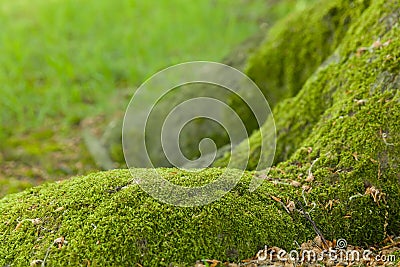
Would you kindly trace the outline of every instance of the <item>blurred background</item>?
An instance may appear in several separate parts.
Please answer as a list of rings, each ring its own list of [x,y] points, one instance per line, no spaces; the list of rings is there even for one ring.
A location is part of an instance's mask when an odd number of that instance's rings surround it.
[[[89,152],[83,140],[84,129],[90,129],[92,136],[101,136],[110,121],[124,113],[127,103],[137,87],[154,73],[173,64],[194,60],[221,61],[232,51],[248,40],[259,40],[270,25],[287,13],[304,9],[311,0],[202,0],[196,1],[174,0],[147,1],[143,0],[122,0],[116,1],[100,0],[18,0],[12,1],[0,0],[0,197],[40,183],[68,178],[100,169]]]

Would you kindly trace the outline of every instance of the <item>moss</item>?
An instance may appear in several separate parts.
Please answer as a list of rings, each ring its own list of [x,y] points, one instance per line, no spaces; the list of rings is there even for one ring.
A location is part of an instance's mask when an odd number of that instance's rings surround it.
[[[331,62],[317,70],[305,84],[302,90],[294,97],[283,101],[276,106],[273,113],[276,119],[277,137],[277,149],[274,162],[285,172],[290,165],[309,165],[314,159],[318,158],[318,163],[314,168],[314,174],[319,183],[336,183],[342,181],[351,193],[362,193],[365,189],[362,184],[369,184],[383,191],[388,197],[388,207],[387,214],[380,214],[376,216],[388,217],[390,222],[386,231],[398,234],[399,225],[398,202],[399,186],[398,182],[399,176],[397,171],[400,163],[400,145],[399,67],[398,63],[400,43],[396,37],[399,33],[398,22],[395,18],[399,18],[399,7],[397,1],[377,1],[367,9],[348,31],[334,55],[341,60],[335,62]],[[258,130],[249,139],[252,157],[248,165],[249,170],[263,167],[262,152],[268,155],[269,151],[261,151],[262,134]],[[224,158],[215,163],[215,166],[224,166],[231,158],[227,153]],[[307,171],[297,171],[288,177],[294,178],[300,175],[307,176]],[[271,120],[262,125],[265,131],[271,128]],[[245,151],[239,146],[235,152],[241,154]],[[356,243],[363,240],[355,238]],[[325,225],[331,227],[327,220]]]
[[[300,209],[308,213],[327,239],[345,238],[350,244],[367,245],[378,243],[388,235],[400,235],[400,192],[398,171],[400,164],[400,114],[399,67],[400,47],[398,19],[400,15],[399,2],[392,0],[376,0],[360,14],[367,2],[360,1],[344,2],[327,2],[314,10],[327,9],[341,3],[334,13],[340,18],[346,18],[338,14],[358,13],[359,18],[353,20],[333,54],[335,59],[322,66],[311,75],[297,95],[280,102],[274,109],[278,139],[275,165],[268,172],[258,171],[263,168],[263,159],[270,151],[261,151],[261,142],[265,141],[258,130],[250,137],[251,157],[248,168],[238,185],[221,199],[206,206],[185,208],[159,203],[133,183],[130,173],[126,170],[102,172],[57,183],[43,185],[17,194],[7,196],[0,200],[0,265],[26,265],[33,261],[46,259],[47,265],[68,265],[115,266],[140,264],[146,266],[193,265],[195,261],[204,258],[234,261],[250,257],[266,245],[289,249],[315,235],[312,225],[301,214]],[[172,169],[158,169],[170,181],[189,186],[198,185],[213,180],[223,172],[224,168],[211,168],[199,173]],[[253,175],[266,180],[256,191],[249,192],[248,188]],[[297,210],[287,213],[283,206],[291,201],[295,203]],[[146,177],[147,169],[133,169],[135,175]],[[53,241],[63,236],[67,242],[57,248]],[[223,166],[231,158],[228,154],[216,164]],[[307,21],[307,12],[293,21]],[[263,126],[267,131],[270,126],[272,116]],[[240,144],[237,153],[243,153]],[[260,59],[260,70],[264,61]],[[336,35],[332,40],[339,42]]]
[[[246,195],[246,182],[241,183],[236,190],[230,193],[220,201],[208,206],[197,208],[179,208],[161,204],[134,185],[117,192],[110,191],[122,184],[128,183],[132,178],[127,169],[90,175],[55,184],[41,186],[3,199],[0,204],[1,222],[1,232],[0,265],[11,263],[18,265],[25,265],[36,259],[44,259],[49,246],[51,253],[47,261],[50,265],[71,264],[76,266],[88,260],[95,266],[114,265],[124,265],[137,262],[147,266],[154,266],[164,262],[166,266],[169,262],[191,263],[203,257],[222,257],[233,260],[249,256],[269,238],[279,243],[279,238],[271,233],[283,230],[291,219],[288,215],[281,213],[276,205],[265,206],[273,201],[262,195]],[[190,173],[181,173],[172,169],[164,169],[164,173],[170,177],[173,172],[175,178],[185,176],[199,180],[211,178],[222,171],[218,169],[208,170],[199,177]],[[52,246],[52,241],[63,235],[69,244],[59,250]],[[17,230],[17,219],[40,218],[41,223],[36,226],[29,221],[24,222]],[[280,221],[272,231],[267,231],[274,220]],[[292,225],[292,234],[288,234],[288,239],[293,239],[294,225]],[[268,214],[278,214],[274,219]],[[251,198],[253,205],[248,205]],[[251,176],[247,175],[245,181]]]
[[[128,170],[117,170],[78,177],[62,182],[43,185],[21,193],[7,196],[0,201],[0,244],[0,264],[26,265],[35,260],[42,260],[48,255],[46,261],[49,266],[71,265],[78,266],[83,265],[100,266],[109,265],[118,266],[139,263],[145,266],[167,266],[171,263],[189,265],[202,258],[214,258],[233,261],[250,257],[266,244],[280,246],[288,249],[294,247],[293,241],[302,242],[314,235],[311,225],[298,213],[289,214],[271,196],[281,198],[283,202],[301,200],[301,188],[267,182],[263,184],[262,189],[249,194],[248,186],[253,173],[247,172],[237,186],[220,200],[207,206],[186,208],[172,206],[160,203],[144,192],[135,184],[131,184],[132,178]],[[325,226],[325,219],[330,221],[328,232],[352,241],[375,242],[381,238],[384,230],[385,218],[379,215],[385,212],[387,207],[373,202],[371,196],[363,196],[352,201],[348,200],[349,189],[338,187],[332,195],[333,185],[322,185],[306,196],[309,202],[315,201],[317,205],[310,214],[318,225]],[[190,180],[192,185],[215,179],[225,169],[208,169],[200,173],[179,171],[174,169],[159,169],[163,176],[174,182]],[[341,205],[334,206],[330,212],[326,212],[325,204],[329,197],[334,197],[340,201]],[[54,240],[63,236],[67,243],[59,249],[53,245]],[[147,170],[137,169],[134,173],[143,175]],[[352,214],[352,219],[343,217],[349,210]],[[304,204],[306,210],[310,211],[313,206]],[[360,189],[356,187],[352,191]]]
[[[275,159],[278,168],[288,173],[289,166],[310,166],[313,160],[319,159],[313,169],[314,181],[313,186],[314,190],[319,190],[321,184],[339,184],[350,198],[352,194],[363,194],[366,188],[376,188],[385,194],[387,209],[384,214],[365,209],[364,216],[379,216],[388,220],[388,227],[381,230],[381,239],[387,233],[398,234],[400,224],[399,212],[399,177],[398,170],[400,163],[400,120],[399,67],[398,63],[400,42],[398,41],[399,25],[392,19],[400,16],[398,1],[377,1],[365,11],[359,19],[350,29],[335,53],[341,59],[320,68],[305,84],[303,88],[295,97],[285,100],[277,105],[273,112],[276,119],[277,135],[277,148]],[[269,151],[261,151],[261,135],[258,130],[249,140],[253,156],[248,165],[248,169],[262,168],[263,160],[258,164],[263,152],[268,155]],[[307,177],[308,170],[296,171],[285,175],[289,178]],[[228,153],[224,158],[215,163],[216,166],[223,166],[231,159]],[[323,224],[326,229],[325,233],[334,233],[330,219]],[[363,236],[353,237],[356,243],[366,242]],[[336,187],[330,195],[332,199],[340,195]],[[263,127],[266,131],[271,127],[268,120]],[[236,152],[240,155],[242,149],[240,144]],[[349,216],[353,208],[351,204],[348,208]],[[353,225],[352,220],[345,225]],[[357,206],[365,204],[361,201]],[[318,215],[324,217],[327,213]]]
[[[369,0],[361,1],[350,1],[336,0],[319,5],[315,5],[301,13],[293,14],[275,24],[267,33],[262,45],[252,53],[244,69],[246,74],[257,84],[267,99],[270,106],[274,107],[283,99],[296,95],[310,76],[320,65],[337,59],[330,56],[340,43],[350,26],[355,23],[369,4]],[[239,96],[233,96],[228,99],[229,104],[243,120],[249,133],[256,129],[260,128],[252,112]],[[239,95],[249,94],[248,90],[244,89]]]
[[[252,56],[247,64],[246,73],[253,79],[263,92],[267,98],[271,106],[275,106],[282,99],[296,94],[314,71],[327,59],[341,42],[347,31],[359,18],[362,13],[369,5],[369,0],[346,1],[342,0],[334,0],[315,5],[299,14],[294,14],[279,22],[269,31],[264,43]]]
[[[348,34],[343,37],[343,41],[333,55],[341,59],[321,67],[315,72],[305,84],[302,90],[294,97],[283,100],[273,109],[277,134],[275,163],[281,162],[290,158],[295,151],[304,151],[304,147],[311,146],[316,150],[320,148],[315,146],[316,136],[325,140],[321,147],[338,142],[345,142],[350,147],[357,144],[352,141],[356,138],[364,138],[370,135],[364,133],[364,124],[379,125],[386,121],[381,130],[384,131],[388,124],[397,125],[396,117],[397,101],[393,100],[396,96],[399,87],[398,64],[399,44],[395,39],[399,31],[398,24],[389,24],[399,13],[397,3],[390,1],[384,4],[378,1],[368,8],[349,30]],[[249,139],[252,151],[253,159],[249,162],[248,169],[255,169],[262,152],[268,154],[269,152],[260,150],[261,140],[262,140],[260,131],[256,131]],[[344,135],[342,127],[327,130],[329,136],[316,135],[322,126],[329,127],[329,123],[340,125],[349,118],[360,118],[349,123],[359,125],[358,130]],[[227,153],[225,157],[216,162],[214,166],[225,166],[231,157]],[[263,126],[264,131],[268,132],[272,125],[271,117]],[[385,107],[373,105],[377,100],[382,106],[382,101],[389,101],[393,104],[387,103]],[[365,47],[370,49],[361,55],[357,51]],[[373,108],[377,117],[371,117],[368,113]],[[240,144],[236,152],[240,154],[242,149]],[[330,150],[333,155],[339,148]],[[381,39],[381,45],[376,43],[377,39]],[[374,42],[378,47],[373,49]],[[392,113],[387,113],[389,108]]]

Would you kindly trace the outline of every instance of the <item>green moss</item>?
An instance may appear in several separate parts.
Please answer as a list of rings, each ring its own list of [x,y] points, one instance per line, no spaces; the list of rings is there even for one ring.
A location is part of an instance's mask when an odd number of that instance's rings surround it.
[[[370,0],[352,1],[336,0],[313,6],[301,13],[293,14],[275,24],[267,33],[263,44],[250,56],[245,69],[246,74],[257,84],[267,99],[270,106],[274,107],[283,99],[296,95],[308,79],[321,64],[326,64],[332,61],[338,60],[335,56],[331,56],[332,52],[337,48],[349,28],[356,22],[369,4]],[[233,96],[228,99],[228,103],[242,118],[249,133],[256,129],[260,128],[252,112],[239,96]],[[244,90],[241,94],[249,93]]]
[[[399,89],[400,81],[398,60],[400,43],[398,39],[399,29],[398,18],[400,14],[398,1],[375,1],[360,17],[347,32],[333,57],[341,59],[329,63],[319,68],[307,81],[300,92],[294,97],[280,102],[273,111],[276,120],[277,140],[277,148],[274,161],[287,178],[307,177],[308,170],[292,171],[291,166],[309,166],[313,160],[319,159],[313,169],[315,180],[313,187],[318,191],[321,184],[340,184],[348,196],[358,193],[363,194],[365,190],[364,184],[375,187],[386,194],[388,208],[385,214],[365,210],[364,216],[387,217],[389,223],[386,229],[382,229],[380,236],[384,238],[384,233],[398,234],[399,224],[399,198],[398,170],[400,163],[400,100]],[[252,157],[248,163],[248,170],[263,169],[263,156],[268,155],[270,151],[261,151],[261,142],[269,142],[261,138],[261,134],[258,130],[249,139]],[[225,157],[216,162],[214,166],[226,166],[231,158],[227,153]],[[244,143],[235,148],[237,155],[244,154]],[[247,158],[238,156],[232,166],[238,166]],[[326,220],[327,233],[334,233],[330,220]],[[262,126],[265,132],[271,129],[271,119]],[[332,199],[340,193],[336,188],[330,194]],[[362,243],[364,236],[354,237],[355,242]]]
[[[283,100],[273,109],[277,134],[275,163],[281,162],[290,158],[295,151],[304,151],[304,147],[311,146],[315,150],[326,147],[327,144],[335,145],[339,142],[346,142],[347,146],[360,145],[352,141],[356,139],[370,137],[371,132],[366,133],[363,125],[381,125],[384,132],[388,124],[396,128],[397,120],[398,101],[394,100],[398,95],[399,81],[398,70],[399,44],[396,40],[399,31],[398,24],[393,23],[393,17],[398,17],[397,3],[389,1],[385,3],[377,2],[368,8],[349,30],[348,34],[343,37],[343,41],[334,54],[341,59],[318,69],[305,84],[303,88],[295,97]],[[268,151],[260,151],[261,137],[260,131],[256,131],[249,139],[253,156],[247,169],[256,169],[261,152],[268,154]],[[357,51],[363,47],[371,47],[380,37],[382,46],[357,56]],[[355,131],[345,133],[340,125],[345,121],[354,126]],[[327,127],[337,123],[338,127],[326,130],[330,137],[317,134],[323,126]],[[225,166],[230,158],[228,153],[225,157],[216,162],[214,166]],[[263,126],[264,131],[268,132],[272,124],[270,119]],[[329,150],[334,156],[339,148]],[[367,113],[376,111],[376,116],[372,117]],[[349,118],[358,118],[360,119],[348,122]],[[242,149],[240,145],[236,152],[240,154]],[[391,39],[389,46],[382,45]],[[318,138],[320,146],[313,144],[318,140],[314,138]],[[390,102],[385,107],[382,106],[384,102]]]
[[[360,16],[369,4],[370,0],[361,0],[353,1],[335,0],[333,1],[326,1],[317,4],[299,14],[293,14],[277,23],[268,33],[264,43],[252,56],[248,62],[246,72],[257,84],[267,98],[271,106],[275,106],[282,99],[296,94],[314,71],[328,58],[340,43],[349,28],[358,20]]]
[[[291,220],[290,216],[280,212],[278,205],[265,206],[273,201],[262,195],[246,195],[246,182],[241,183],[236,190],[230,193],[220,201],[206,207],[192,208],[179,208],[161,204],[134,185],[117,192],[109,191],[120,185],[128,183],[132,178],[127,170],[95,174],[55,184],[41,186],[3,199],[0,204],[1,230],[0,265],[11,263],[25,265],[36,259],[43,259],[49,246],[51,253],[47,261],[50,265],[71,264],[75,265],[84,264],[85,260],[90,260],[94,266],[115,265],[125,265],[137,262],[147,266],[154,266],[164,262],[166,266],[169,262],[191,263],[203,257],[222,257],[233,260],[249,256],[269,239],[279,242],[279,237],[272,234],[285,230],[287,222]],[[163,170],[169,178],[172,172],[177,177],[187,176],[198,180],[212,177],[220,173],[220,169],[208,170],[199,177],[190,173],[181,173],[172,169]],[[53,240],[63,235],[69,244],[59,250],[51,245]],[[19,219],[40,218],[42,223],[36,226],[29,221],[24,222],[19,229],[15,229]],[[271,232],[266,230],[276,220],[280,222]],[[294,224],[289,234],[287,239],[293,239]],[[269,214],[279,214],[272,218]],[[56,211],[61,207],[65,208],[61,211]],[[253,205],[248,205],[251,198]],[[251,175],[246,175],[248,181]]]
[[[326,9],[338,15],[338,25],[347,17],[337,14],[357,14],[338,45],[339,37],[335,35],[331,39],[337,48],[331,61],[318,69],[308,79],[298,94],[279,103],[274,109],[278,138],[275,164],[267,175],[261,171],[246,171],[238,185],[221,199],[206,206],[185,208],[159,203],[133,183],[130,173],[126,170],[103,172],[29,189],[21,193],[7,196],[0,200],[0,265],[26,265],[33,261],[46,259],[47,265],[68,265],[115,266],[140,264],[146,266],[193,265],[195,261],[204,258],[234,261],[250,257],[266,245],[291,249],[295,240],[300,243],[315,236],[312,225],[300,214],[300,202],[327,239],[345,238],[350,244],[363,245],[378,243],[388,235],[400,235],[400,189],[399,184],[400,148],[400,81],[398,60],[400,56],[399,26],[400,4],[393,0],[382,0],[374,2],[361,13],[366,2],[327,2],[314,10]],[[172,169],[158,169],[165,178],[175,183],[191,186],[211,181],[223,172],[224,168],[211,168],[199,173]],[[250,137],[251,155],[248,170],[259,170],[263,168],[263,159],[270,151],[261,151],[261,142],[270,142],[257,131]],[[249,184],[254,175],[268,177],[256,191],[248,192]],[[295,202],[297,211],[287,213],[283,206],[291,201]],[[62,236],[69,242],[58,249],[53,241]],[[147,169],[134,169],[133,174],[146,178]],[[293,20],[307,24],[308,12]],[[231,159],[228,154],[215,165],[223,166]],[[272,123],[271,118],[263,126],[267,131]],[[294,30],[292,38],[304,35]],[[308,53],[314,53],[315,47],[310,44]],[[236,152],[244,153],[240,144]],[[266,60],[260,59],[260,70]]]
[[[400,163],[400,120],[399,67],[398,63],[400,42],[397,37],[399,33],[398,23],[392,19],[400,16],[399,7],[397,1],[377,1],[363,13],[359,20],[348,31],[336,53],[341,58],[339,62],[333,62],[319,69],[306,83],[301,91],[297,95],[278,104],[274,110],[277,130],[277,148],[275,159],[278,168],[287,173],[290,166],[305,166],[309,168],[312,161],[318,159],[312,171],[315,178],[313,189],[318,190],[322,184],[339,184],[347,194],[345,198],[357,193],[363,194],[367,184],[386,194],[388,208],[384,214],[365,209],[364,216],[368,217],[375,216],[388,219],[388,227],[382,230],[380,235],[382,239],[385,233],[398,234],[399,224],[399,177],[398,170]],[[248,164],[248,170],[259,168],[258,164],[263,152],[268,155],[269,151],[261,151],[261,135],[258,130],[249,140],[253,157]],[[307,177],[308,170],[298,170],[285,175],[289,178]],[[223,166],[229,162],[231,156],[228,154],[214,165]],[[329,218],[324,225],[327,229],[325,233],[335,233]],[[330,195],[333,199],[340,195],[336,187]],[[365,236],[354,237],[355,243],[362,243]],[[263,127],[266,131],[271,127],[268,120]],[[235,153],[243,153],[240,144]],[[354,207],[351,204],[348,208],[349,214]],[[352,225],[354,221],[349,221],[348,225]],[[359,202],[357,206],[364,205]],[[321,217],[327,216],[321,213]]]
[[[281,198],[283,202],[289,201],[302,200],[302,189],[288,185],[265,182],[260,190],[249,193],[248,186],[253,173],[246,173],[237,186],[220,200],[207,206],[187,208],[176,207],[160,203],[141,190],[136,184],[132,184],[132,177],[127,169],[98,173],[57,183],[43,185],[18,194],[10,195],[0,200],[0,244],[0,264],[26,265],[35,260],[43,260],[48,255],[46,261],[49,266],[72,265],[77,266],[86,265],[89,260],[92,266],[114,265],[118,266],[139,263],[145,266],[168,266],[170,262],[189,265],[202,258],[214,258],[233,261],[250,257],[265,245],[277,245],[288,249],[294,247],[293,241],[302,242],[315,236],[311,226],[298,212],[289,214],[271,196]],[[333,195],[333,185],[322,185],[306,196],[308,202],[316,201],[316,207],[302,203],[320,227],[329,227],[327,232],[336,238],[343,237],[351,241],[376,242],[383,236],[385,217],[379,216],[387,210],[386,205],[374,203],[371,197],[365,196],[349,201],[349,188],[338,187]],[[192,185],[215,179],[225,169],[208,169],[200,173],[184,172],[173,169],[159,169],[163,176],[174,182],[190,180]],[[342,202],[327,213],[325,205],[330,196]],[[64,237],[67,242],[60,250],[53,243],[58,237]],[[147,170],[139,169],[133,172],[142,176]],[[343,217],[349,210],[352,214],[352,219]],[[38,219],[35,224],[31,219]],[[356,187],[350,191],[360,190]]]

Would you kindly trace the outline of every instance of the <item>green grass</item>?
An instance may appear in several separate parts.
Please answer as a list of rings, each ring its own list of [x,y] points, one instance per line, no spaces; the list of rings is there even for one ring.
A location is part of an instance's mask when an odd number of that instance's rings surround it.
[[[78,122],[89,114],[108,110],[107,100],[116,88],[136,87],[155,72],[169,65],[191,60],[220,60],[228,51],[245,38],[258,30],[260,24],[286,12],[294,6],[293,1],[272,7],[267,0],[237,1],[220,0],[216,1],[185,1],[181,0],[161,1],[76,1],[8,1],[2,0],[0,14],[0,45],[2,52],[0,56],[0,110],[1,134],[3,138],[19,131],[29,130],[42,124],[49,120],[62,118],[68,125]]]
[[[63,117],[67,123],[73,123],[93,112],[107,110],[107,99],[116,88],[137,86],[156,71],[171,64],[189,60],[217,60],[237,43],[257,29],[254,17],[258,15],[257,9],[265,5],[264,1],[254,1],[249,5],[239,2],[231,6],[228,1],[203,1],[191,2],[178,0],[170,1],[73,1],[18,1],[14,3],[3,1],[0,40],[2,51],[0,58],[1,105],[1,122],[4,133],[9,134],[16,130],[24,130],[36,127],[48,119]]]

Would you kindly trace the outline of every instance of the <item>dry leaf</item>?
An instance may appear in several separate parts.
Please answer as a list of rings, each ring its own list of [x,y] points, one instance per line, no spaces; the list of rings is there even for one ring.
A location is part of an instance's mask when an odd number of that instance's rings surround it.
[[[57,247],[60,249],[61,249],[63,245],[68,243],[63,236],[61,237],[60,237],[56,239],[55,239],[53,243],[59,246]]]
[[[314,177],[313,174],[310,173],[305,180],[307,182],[313,182],[314,181]]]
[[[312,188],[308,185],[303,185],[302,188],[305,192],[307,192]]]
[[[289,201],[287,205],[286,206],[290,212],[294,212],[293,211],[295,208],[295,203],[293,201]]]
[[[32,223],[35,225],[41,224],[43,222],[38,218],[34,219],[32,219]]]
[[[292,180],[290,183],[292,186],[296,187],[300,187],[301,185],[301,183],[297,181]]]
[[[365,54],[363,53],[369,50],[368,47],[361,47],[357,49],[357,54],[356,52],[357,57],[359,57],[363,54]]]
[[[276,202],[281,202],[281,199],[277,197],[273,196],[271,196],[273,200],[278,201]]]
[[[22,222],[19,222],[15,228],[14,230],[18,230],[22,225]]]
[[[30,266],[33,266],[31,267],[36,266],[43,263],[43,260],[33,260],[30,264]]]

